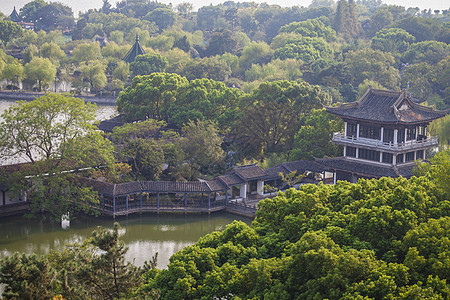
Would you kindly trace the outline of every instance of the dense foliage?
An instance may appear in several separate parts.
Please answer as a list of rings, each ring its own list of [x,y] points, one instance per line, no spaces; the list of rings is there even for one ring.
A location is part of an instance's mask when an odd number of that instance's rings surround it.
[[[400,178],[360,179],[356,184],[340,181],[335,185],[301,185],[298,190],[292,189],[277,194],[273,199],[262,200],[259,204],[256,218],[251,225],[236,221],[226,227],[225,231],[208,234],[172,256],[168,268],[163,270],[155,270],[156,257],[141,269],[124,262],[125,248],[119,237],[117,223],[112,231],[97,228],[92,238],[81,244],[71,245],[42,257],[15,254],[1,260],[0,280],[5,286],[3,296],[9,299],[45,299],[59,295],[65,298],[76,299],[271,299],[444,299],[450,298],[449,269],[450,204],[448,186],[449,152],[441,152],[430,164],[421,165],[418,171],[422,176],[409,179]]]
[[[446,194],[428,177],[414,177],[410,180],[385,178],[378,180],[360,180],[356,185],[341,181],[334,185],[303,185],[297,190],[291,189],[285,192],[279,192],[275,198],[262,200],[259,205],[256,219],[251,226],[235,221],[222,232],[215,232],[200,239],[196,244],[185,248],[172,256],[167,270],[162,270],[144,285],[147,290],[156,289],[163,299],[208,299],[212,298],[235,299],[380,299],[388,298],[405,299],[412,297],[440,299],[446,299],[450,296],[448,250],[448,237],[450,233],[450,203]]]

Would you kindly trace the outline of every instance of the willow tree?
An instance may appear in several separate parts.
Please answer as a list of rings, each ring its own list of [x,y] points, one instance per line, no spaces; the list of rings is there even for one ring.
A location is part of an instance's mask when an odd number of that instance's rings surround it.
[[[1,116],[3,120],[0,124],[0,159],[8,159],[13,158],[29,163],[22,165],[21,169],[6,176],[12,189],[20,190],[30,182],[25,178],[32,178],[33,184],[29,188],[32,212],[46,211],[52,217],[58,218],[63,214],[68,213],[87,212],[98,200],[98,195],[91,190],[81,185],[75,176],[77,170],[101,166],[113,171],[114,165],[113,147],[110,142],[98,132],[93,124],[95,119],[96,108],[95,104],[86,104],[80,99],[60,94],[47,94],[31,102],[21,101],[5,110]]]

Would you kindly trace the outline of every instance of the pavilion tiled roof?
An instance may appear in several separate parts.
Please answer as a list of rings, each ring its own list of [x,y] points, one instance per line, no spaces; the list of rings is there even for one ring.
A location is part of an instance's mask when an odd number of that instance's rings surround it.
[[[232,171],[244,180],[260,179],[265,178],[266,174],[263,169],[262,169],[258,166],[255,164],[251,164],[253,165],[238,166]]]
[[[411,100],[406,91],[398,92],[400,91],[380,90],[369,87],[366,93],[356,102],[344,104],[336,107],[326,107],[327,112],[345,119],[366,120],[379,123],[389,123],[394,124],[398,123],[407,124],[414,124],[427,123],[431,121],[445,116],[449,111],[437,111],[430,107],[420,105]]]
[[[330,170],[330,169],[323,165],[315,161],[301,160],[297,161],[294,161],[281,164],[290,172],[296,171],[303,172],[307,171],[316,172],[318,173]]]
[[[15,5],[14,8],[11,14],[10,15],[10,19],[12,22],[16,22],[16,23],[21,21],[21,19],[19,15],[16,10]]]
[[[286,174],[290,172],[284,165],[285,164],[282,164],[275,167],[266,169],[264,170],[268,179],[278,179],[282,177],[278,174],[281,173]]]
[[[218,179],[228,186],[239,185],[245,183],[245,181],[237,175],[233,173],[229,174],[218,176]]]
[[[128,63],[132,63],[135,60],[136,56],[145,54],[145,52],[139,42],[139,37],[137,33],[136,35],[136,39],[135,43],[132,47],[127,53],[123,59],[124,61]]]
[[[385,166],[377,165],[369,163],[365,163],[347,159],[342,157],[338,157],[336,158],[324,159],[316,160],[321,164],[335,170],[347,172],[367,177],[393,177],[393,178],[401,176],[410,177],[409,173],[409,169],[416,165],[409,166],[405,166],[399,167],[403,170],[403,174],[398,171],[398,167],[394,166]]]
[[[101,130],[105,132],[112,132],[115,127],[121,126],[125,124],[124,117],[124,115],[119,115],[110,119],[101,121],[99,125],[98,126],[99,130]]]

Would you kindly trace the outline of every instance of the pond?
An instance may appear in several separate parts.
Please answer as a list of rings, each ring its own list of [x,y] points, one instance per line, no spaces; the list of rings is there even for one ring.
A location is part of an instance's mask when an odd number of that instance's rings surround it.
[[[250,219],[224,213],[212,213],[214,214],[184,215],[152,214],[132,215],[115,219],[122,226],[121,238],[129,249],[125,259],[140,267],[154,255],[158,252],[158,269],[166,268],[171,255],[185,247],[194,243],[201,237],[211,232],[223,229],[234,220],[241,220],[248,224],[252,223]],[[0,219],[0,259],[16,251],[28,254],[34,253],[38,255],[47,254],[51,250],[63,249],[64,245],[82,241],[90,237],[93,230],[98,226],[102,226],[106,228],[112,228],[114,222],[112,218],[103,218],[83,217],[71,221],[69,228],[63,229],[60,223],[55,223],[34,219],[28,219],[21,217],[9,217]]]

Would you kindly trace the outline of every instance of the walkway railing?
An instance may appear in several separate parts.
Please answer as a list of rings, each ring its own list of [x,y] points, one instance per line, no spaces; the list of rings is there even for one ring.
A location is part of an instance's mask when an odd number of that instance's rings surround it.
[[[432,136],[426,139],[418,140],[411,140],[401,143],[395,144],[391,142],[383,142],[379,140],[350,136],[346,136],[341,132],[334,132],[333,135],[333,142],[339,142],[347,145],[349,144],[357,146],[372,146],[384,150],[392,150],[397,151],[408,150],[412,150],[425,147],[430,147],[438,145],[437,136]]]

